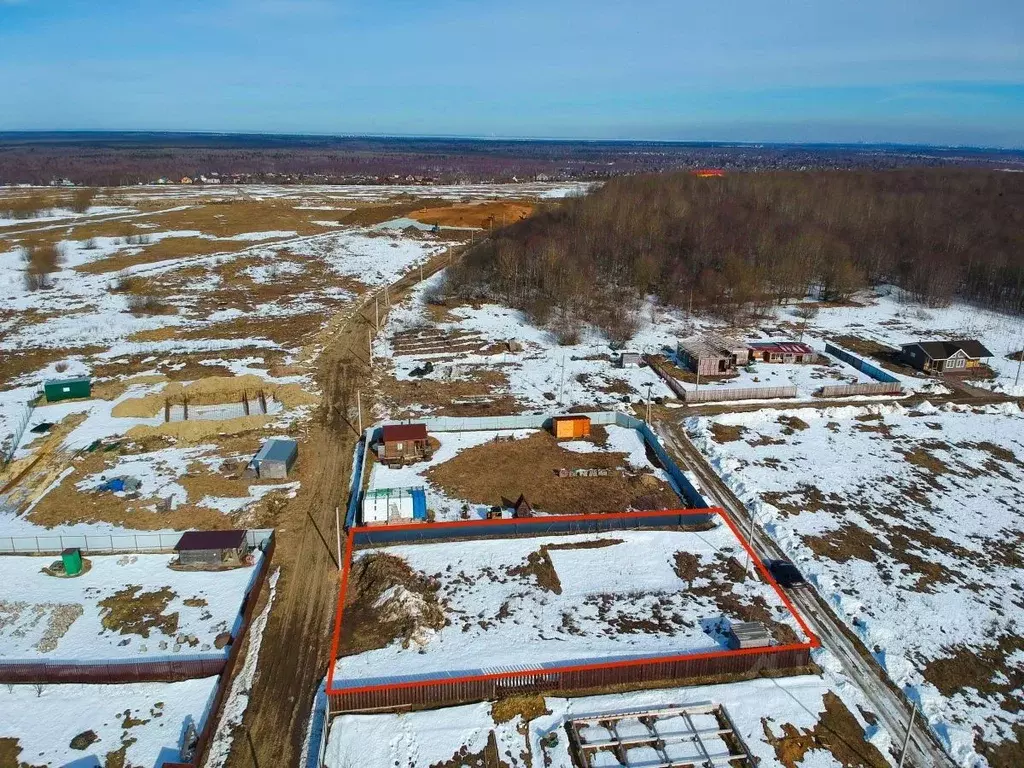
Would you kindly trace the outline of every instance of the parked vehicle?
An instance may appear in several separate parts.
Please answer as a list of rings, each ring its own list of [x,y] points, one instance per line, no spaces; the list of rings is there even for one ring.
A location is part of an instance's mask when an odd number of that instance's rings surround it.
[[[774,560],[769,562],[767,566],[769,571],[781,587],[789,588],[797,586],[806,585],[807,582],[797,567],[791,562],[787,560]]]

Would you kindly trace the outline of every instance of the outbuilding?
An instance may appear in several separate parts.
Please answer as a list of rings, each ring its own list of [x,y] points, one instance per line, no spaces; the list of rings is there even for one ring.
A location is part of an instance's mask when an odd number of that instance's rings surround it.
[[[552,418],[552,433],[556,439],[572,439],[584,437],[588,437],[591,432],[591,422],[589,417],[582,415],[568,415],[564,416],[556,416]]]
[[[778,341],[771,342],[754,342],[750,344],[752,352],[752,359],[767,363],[808,363],[813,362],[816,356],[813,348],[804,342]]]
[[[362,505],[362,521],[364,525],[378,525],[396,522],[425,521],[427,516],[425,489],[421,485],[416,487],[371,489],[365,493]]]
[[[620,355],[619,360],[619,367],[623,368],[630,367],[640,367],[642,358],[639,352],[622,351]]]
[[[91,382],[89,378],[84,377],[79,378],[45,381],[44,386],[44,394],[48,402],[56,402],[69,399],[82,398],[89,398],[91,394]]]
[[[217,531],[188,531],[182,535],[174,549],[177,554],[177,566],[198,568],[242,565],[250,550],[244,530],[221,530]]]
[[[286,479],[297,458],[298,445],[295,440],[279,438],[273,438],[265,442],[252,460],[252,464],[260,478],[281,479]]]
[[[734,649],[755,648],[767,647],[771,645],[771,636],[766,627],[758,622],[731,622],[730,627],[730,647]]]
[[[382,427],[380,441],[377,446],[376,451],[378,459],[386,465],[410,463],[418,460],[431,458],[433,452],[430,446],[426,425],[422,423],[391,424]]]
[[[681,364],[701,376],[712,376],[732,373],[737,367],[746,365],[750,360],[750,348],[744,343],[734,339],[714,334],[705,334],[703,336],[677,341],[677,356]]]

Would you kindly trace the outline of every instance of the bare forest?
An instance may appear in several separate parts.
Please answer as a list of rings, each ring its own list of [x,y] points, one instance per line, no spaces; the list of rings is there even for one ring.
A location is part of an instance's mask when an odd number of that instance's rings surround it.
[[[550,326],[570,341],[581,319],[601,327],[614,342],[631,337],[642,298],[652,294],[662,302],[742,323],[773,307],[811,294],[826,302],[843,302],[861,287],[886,283],[898,285],[913,299],[934,307],[959,299],[1014,313],[1024,312],[1024,174],[947,168],[890,171],[749,173],[702,179],[688,173],[615,178],[588,196],[566,200],[499,231],[473,250],[451,275],[447,290],[464,298],[497,300],[525,311],[537,323]]]

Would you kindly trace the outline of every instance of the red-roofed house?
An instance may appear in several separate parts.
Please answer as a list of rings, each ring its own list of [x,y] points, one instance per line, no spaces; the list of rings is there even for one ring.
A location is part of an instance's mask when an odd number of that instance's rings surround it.
[[[432,450],[429,443],[426,425],[419,423],[385,425],[381,430],[381,437],[376,449],[378,459],[385,464],[400,464],[409,463],[422,459],[429,459],[432,455]]]

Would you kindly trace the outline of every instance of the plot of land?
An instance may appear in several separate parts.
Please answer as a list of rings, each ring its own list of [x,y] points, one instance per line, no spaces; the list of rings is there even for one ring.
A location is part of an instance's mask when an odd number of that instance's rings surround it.
[[[885,768],[890,736],[867,722],[862,696],[855,690],[811,675],[768,680],[567,699],[550,697],[398,714],[340,716],[332,722],[326,757],[329,768],[392,768],[396,763],[406,768],[427,768],[483,765],[486,752],[511,768],[543,765],[549,768],[578,768],[570,756],[565,721],[571,718],[617,714],[712,702],[724,706],[744,743],[762,768],[807,768],[829,766],[862,766],[866,768]],[[637,753],[630,765],[641,766],[659,762]],[[623,765],[609,752],[607,766],[616,767]]]
[[[335,669],[334,684],[337,688],[376,679],[456,673],[510,665],[578,662],[612,656],[678,655],[726,649],[729,621],[762,621],[778,645],[806,640],[774,588],[754,578],[744,578],[742,547],[726,526],[720,523],[706,531],[625,531],[612,534],[522,538],[390,547],[361,551],[354,555],[342,624],[342,656]],[[376,638],[367,630],[370,620],[381,630]]]
[[[437,520],[485,517],[492,506],[510,507],[522,493],[538,512],[550,514],[576,514],[651,509],[678,508],[682,503],[663,470],[653,465],[647,456],[642,438],[633,430],[612,425],[594,428],[593,439],[559,442],[546,432],[533,430],[435,433],[440,446],[430,461],[393,469],[374,463],[369,480],[369,488],[390,488],[426,485],[428,508],[434,510]],[[569,471],[583,469],[600,470],[600,476],[560,477],[559,470]]]
[[[259,568],[259,552],[254,566],[219,572],[182,572],[167,568],[173,557],[166,555],[116,555],[88,557],[89,569],[76,578],[62,578],[41,572],[59,557],[0,556],[0,658],[8,661],[45,659],[110,660],[181,655],[227,655],[227,647],[214,647],[218,634],[237,632],[243,598]]]
[[[0,766],[76,765],[105,766],[154,766],[180,760],[180,744],[187,723],[193,722],[198,732],[202,727],[217,684],[217,677],[172,683],[119,684],[114,688],[104,685],[48,685],[37,691],[34,686],[22,685],[0,688]]]
[[[1024,588],[1024,491],[1024,417],[1016,405],[971,409],[961,406],[932,407],[927,404],[911,411],[896,405],[758,412],[692,420],[687,424],[701,448],[766,529],[790,554],[883,665],[894,682],[922,702],[922,710],[961,764],[1015,765],[1024,762],[1020,694],[1024,681]]]

